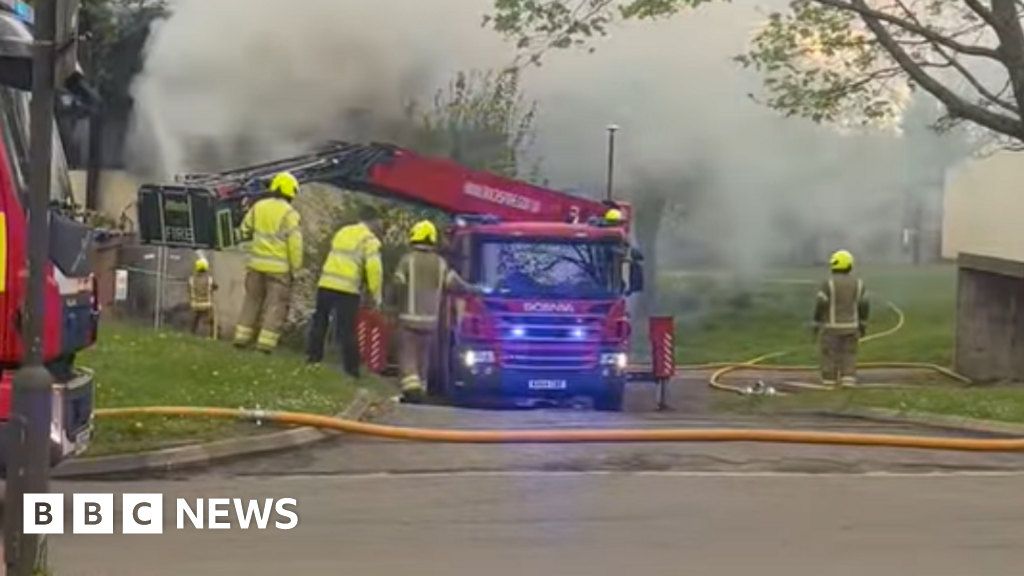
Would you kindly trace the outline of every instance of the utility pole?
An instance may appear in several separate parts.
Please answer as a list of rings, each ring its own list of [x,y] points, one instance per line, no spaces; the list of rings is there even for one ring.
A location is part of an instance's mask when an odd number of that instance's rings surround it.
[[[56,96],[58,0],[40,0],[35,3],[33,30],[32,94],[30,113],[30,161],[28,215],[28,276],[23,341],[26,351],[23,365],[14,378],[11,416],[10,461],[7,473],[7,512],[5,516],[5,559],[10,576],[30,576],[38,564],[45,565],[45,549],[41,535],[22,534],[24,493],[49,493],[50,451],[50,430],[53,377],[44,364],[43,343],[47,265],[49,250],[49,204]]]
[[[615,124],[610,124],[606,127],[607,133],[607,163],[606,186],[606,201],[612,201],[613,197],[615,153],[615,136],[620,127]]]

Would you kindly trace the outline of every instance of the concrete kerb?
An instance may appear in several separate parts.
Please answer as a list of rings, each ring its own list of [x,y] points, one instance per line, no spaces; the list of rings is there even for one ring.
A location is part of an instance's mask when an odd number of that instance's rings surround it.
[[[167,472],[181,469],[206,466],[225,460],[276,452],[307,446],[339,435],[341,433],[305,427],[289,430],[212,442],[131,454],[77,458],[66,461],[52,470],[52,477],[58,479],[77,479],[121,475]],[[378,408],[378,400],[372,392],[361,388],[350,403],[335,417],[348,420],[367,420]]]
[[[895,410],[868,408],[855,409],[838,411],[826,411],[816,412],[820,415],[835,418],[848,418],[889,423],[906,424],[950,431],[1005,437],[1024,437],[1024,425],[987,420],[976,419],[919,412],[906,412]]]

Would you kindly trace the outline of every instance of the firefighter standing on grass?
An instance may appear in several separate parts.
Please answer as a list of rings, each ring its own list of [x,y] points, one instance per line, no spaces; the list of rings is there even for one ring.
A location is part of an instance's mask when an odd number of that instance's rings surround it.
[[[859,341],[866,333],[866,325],[870,312],[870,305],[863,281],[852,273],[854,259],[851,253],[841,249],[832,255],[830,261],[831,276],[820,285],[814,312],[814,322],[815,332],[820,344],[822,384],[852,386],[856,384],[856,370]]]
[[[291,173],[283,172],[273,177],[269,187],[270,197],[259,200],[247,212],[238,232],[242,239],[251,242],[244,287],[245,292],[241,315],[235,329],[234,345],[241,348],[248,346],[259,328],[256,344],[256,349],[267,354],[277,347],[281,329],[287,317],[294,274],[302,265],[303,246],[300,215],[292,205],[300,187],[298,181]]]
[[[446,288],[459,287],[466,290],[476,290],[449,267],[445,259],[437,251],[438,231],[432,222],[424,220],[417,223],[410,229],[409,241],[412,249],[400,259],[394,275],[395,290],[393,294],[398,308],[398,324],[400,384],[404,401],[419,402],[424,396],[431,349],[436,332],[442,292]]]
[[[217,330],[213,303],[214,293],[218,288],[209,269],[209,262],[204,258],[198,258],[194,264],[194,272],[188,279],[190,306],[192,313],[191,333],[197,335],[201,324],[206,325],[211,338],[217,339]]]
[[[357,333],[358,314],[364,288],[376,310],[382,308],[382,291],[383,269],[381,259],[381,221],[378,212],[373,207],[364,207],[360,212],[360,222],[340,229],[333,237],[330,252],[323,266],[317,289],[315,308],[307,344],[307,361],[313,365],[323,360],[325,339],[332,312],[334,316],[336,336],[341,346],[344,370],[351,376],[360,377],[360,354]]]

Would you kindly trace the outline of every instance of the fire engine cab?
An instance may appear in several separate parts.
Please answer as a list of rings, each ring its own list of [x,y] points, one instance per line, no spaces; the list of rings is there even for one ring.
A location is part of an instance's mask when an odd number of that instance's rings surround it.
[[[88,254],[93,238],[92,229],[64,213],[58,208],[72,198],[70,178],[60,138],[55,127],[50,219],[50,246],[43,340],[44,361],[54,379],[51,421],[51,460],[53,464],[84,451],[90,443],[93,423],[93,374],[75,365],[76,354],[95,343],[97,333],[98,309],[95,279]],[[24,316],[27,269],[27,213],[29,162],[29,116],[32,44],[32,10],[26,3],[0,0],[0,164],[0,439],[0,476],[5,477],[9,450],[7,429],[11,425],[12,379],[21,365],[25,350],[21,332]]]
[[[578,397],[589,397],[598,410],[620,410],[627,377],[630,324],[625,298],[641,289],[642,276],[634,261],[626,229],[591,223],[530,222],[502,222],[499,218],[457,216],[450,237],[449,260],[465,279],[485,288],[484,294],[447,293],[440,322],[438,344],[428,384],[431,392],[458,402],[482,397],[519,398],[530,400],[566,400]]]

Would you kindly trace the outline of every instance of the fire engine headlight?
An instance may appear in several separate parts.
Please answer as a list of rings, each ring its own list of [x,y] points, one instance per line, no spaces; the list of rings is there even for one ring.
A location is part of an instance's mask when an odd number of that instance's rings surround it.
[[[525,336],[526,332],[525,328],[520,326],[516,326],[511,329],[511,334],[513,337],[520,338]]]
[[[489,364],[494,363],[495,359],[494,351],[488,351],[468,350],[463,353],[463,360],[466,367],[473,367],[482,364]]]
[[[606,353],[601,355],[601,364],[607,366],[613,366],[620,370],[624,370],[628,365],[628,357],[626,353],[620,353]]]

